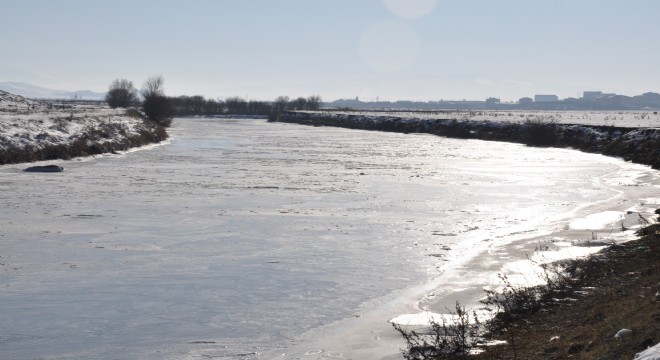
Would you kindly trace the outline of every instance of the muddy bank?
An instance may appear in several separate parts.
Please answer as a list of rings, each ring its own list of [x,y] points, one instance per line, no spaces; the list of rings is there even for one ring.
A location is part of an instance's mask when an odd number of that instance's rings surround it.
[[[284,112],[269,121],[275,121],[315,126],[331,126],[355,129],[410,133],[427,133],[451,138],[474,139],[520,143],[532,146],[572,148],[587,152],[619,157],[632,162],[651,166],[655,169],[660,169],[660,128],[642,128],[561,124],[549,121],[505,122],[446,119],[422,119],[410,117],[367,115],[358,115],[342,113],[320,113]]]

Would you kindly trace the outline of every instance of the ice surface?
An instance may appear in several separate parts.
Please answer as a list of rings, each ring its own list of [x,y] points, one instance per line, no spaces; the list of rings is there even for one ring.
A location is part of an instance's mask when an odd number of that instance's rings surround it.
[[[176,119],[169,144],[127,154],[56,163],[67,169],[58,175],[22,173],[23,165],[0,166],[0,287],[0,353],[9,358],[41,358],[190,359],[207,357],[296,358],[318,350],[317,357],[340,354],[357,358],[398,355],[398,338],[386,321],[402,314],[420,313],[420,299],[434,299],[428,310],[438,314],[458,299],[478,299],[491,276],[535,248],[527,240],[567,228],[571,217],[624,209],[640,204],[640,199],[660,198],[656,171],[639,172],[647,186],[623,186],[605,181],[628,172],[631,165],[619,160],[562,149],[535,149],[511,144],[329,128],[315,128],[253,120]]]
[[[577,219],[571,222],[569,226],[572,229],[590,230],[591,229],[595,230],[604,228],[607,224],[613,224],[619,221],[623,220],[625,214],[623,212],[613,211],[606,211],[601,213],[591,214],[583,218]]]

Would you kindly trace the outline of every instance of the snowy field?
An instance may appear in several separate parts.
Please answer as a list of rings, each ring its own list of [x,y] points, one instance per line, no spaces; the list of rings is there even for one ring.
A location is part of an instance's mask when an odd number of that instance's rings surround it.
[[[0,149],[6,149],[32,147],[39,147],[46,145],[70,144],[82,135],[87,133],[104,132],[106,141],[119,141],[128,136],[137,136],[144,127],[143,120],[126,115],[126,110],[97,109],[97,110],[50,111],[32,112],[28,114],[0,113]]]
[[[563,124],[576,124],[598,126],[637,127],[660,127],[660,114],[656,111],[528,111],[519,110],[505,111],[479,110],[474,111],[466,110],[455,111],[450,109],[441,111],[332,111],[332,113],[342,113],[369,116],[391,116],[420,119],[450,119],[484,121],[524,122],[529,121],[550,121]]]
[[[130,140],[134,143],[144,134],[152,134],[155,128],[138,116],[125,109],[91,108],[87,106],[77,106],[63,110],[57,109],[14,95],[0,91],[0,154],[4,155],[9,163],[13,154],[38,154],[46,149],[66,149],[84,146],[101,146],[111,144],[108,148],[116,148]],[[57,150],[61,157],[67,154],[65,150]]]

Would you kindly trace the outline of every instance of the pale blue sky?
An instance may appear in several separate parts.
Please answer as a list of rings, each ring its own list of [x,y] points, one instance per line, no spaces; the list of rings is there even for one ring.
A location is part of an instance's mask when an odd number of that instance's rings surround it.
[[[56,89],[105,91],[112,80],[121,76],[134,82],[138,88],[149,75],[162,74],[168,95],[200,95],[223,98],[231,96],[268,100],[284,94],[293,97],[319,94],[325,100],[360,97],[365,100],[395,100],[484,99],[492,95],[510,101],[536,94],[558,94],[561,98],[578,96],[583,90],[599,90],[634,96],[649,91],[660,92],[660,0],[223,0],[102,0],[0,0],[0,81],[22,81]]]

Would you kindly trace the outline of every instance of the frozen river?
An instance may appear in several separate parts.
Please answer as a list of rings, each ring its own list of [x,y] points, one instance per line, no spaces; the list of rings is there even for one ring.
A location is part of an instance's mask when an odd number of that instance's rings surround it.
[[[485,268],[467,266],[476,262],[495,270],[513,260],[514,251],[505,250],[525,239],[569,229],[571,219],[595,212],[657,206],[660,196],[658,174],[649,168],[606,157],[559,149],[534,149],[515,144],[449,139],[431,136],[306,127],[258,120],[177,119],[170,133],[174,136],[168,144],[126,154],[56,163],[67,169],[59,174],[22,173],[26,165],[0,166],[0,359],[56,359],[349,358],[396,358],[398,341],[386,321],[395,316],[419,310],[419,300],[431,293],[453,305],[452,293],[468,298],[481,289]]]

